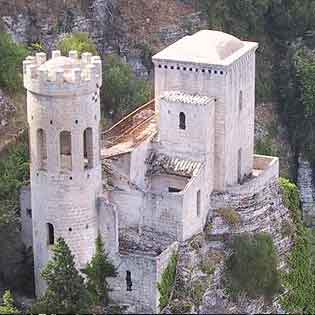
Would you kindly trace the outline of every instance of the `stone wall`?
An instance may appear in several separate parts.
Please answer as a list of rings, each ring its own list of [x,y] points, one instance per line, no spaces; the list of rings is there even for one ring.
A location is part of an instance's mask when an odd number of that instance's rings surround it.
[[[196,175],[191,180],[183,192],[183,215],[182,213],[183,221],[183,240],[186,240],[199,233],[203,230],[208,215],[209,207],[209,193],[207,187],[205,183],[206,179],[205,167],[202,167]],[[197,198],[198,190],[200,194],[199,213],[198,215],[197,208]]]
[[[143,226],[149,226],[158,231],[164,232],[175,237],[178,240],[182,240],[183,234],[183,220],[182,222],[183,196],[178,193],[171,193],[157,194],[147,193],[145,199],[145,211],[143,219]]]
[[[110,280],[110,287],[112,288],[111,297],[116,303],[134,305],[136,313],[144,313],[151,314],[156,312],[156,308],[157,290],[156,283],[157,268],[156,259],[153,257],[141,255],[134,255],[130,253],[127,255],[119,255],[115,261],[115,265],[118,266],[118,276]],[[127,291],[126,275],[127,271],[131,271],[132,291]]]
[[[30,186],[25,186],[20,189],[20,200],[21,222],[21,238],[26,247],[30,247],[34,245],[33,244],[32,217],[31,194],[30,187]]]
[[[306,224],[311,226],[315,224],[315,193],[313,176],[313,172],[310,163],[304,159],[300,155],[298,162],[298,180],[297,178],[298,184],[303,214],[303,217]]]
[[[157,286],[158,283],[161,279],[163,273],[168,264],[171,257],[177,250],[179,243],[175,242],[156,257],[148,256],[144,253],[143,255],[137,255],[129,253],[128,255],[120,254],[116,259],[116,266],[118,266],[118,277],[110,280],[110,285],[113,290],[110,295],[116,303],[119,303],[133,305],[136,313],[144,313],[151,314],[159,312],[159,294]],[[127,291],[126,276],[127,271],[131,271],[132,291]]]

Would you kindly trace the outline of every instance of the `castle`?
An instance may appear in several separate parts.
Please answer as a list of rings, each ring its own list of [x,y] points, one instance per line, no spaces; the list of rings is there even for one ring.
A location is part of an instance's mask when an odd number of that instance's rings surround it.
[[[74,254],[78,268],[84,267],[94,254],[94,242],[98,232],[102,235],[108,252],[118,269],[118,277],[111,280],[112,298],[118,303],[134,305],[136,312],[158,313],[159,309],[159,294],[157,286],[172,254],[180,243],[202,231],[207,220],[212,214],[211,193],[232,191],[236,194],[248,189],[263,187],[270,178],[278,178],[278,158],[254,156],[255,74],[255,52],[259,44],[242,41],[233,36],[218,31],[202,30],[191,36],[186,36],[153,57],[155,73],[155,98],[125,117],[105,132],[100,129],[100,100],[99,93],[102,82],[101,58],[83,52],[80,60],[76,51],[71,51],[68,57],[61,56],[59,51],[52,51],[52,58],[47,62],[45,53],[37,53],[35,57],[27,57],[23,64],[25,87],[27,91],[27,109],[29,129],[31,160],[31,200],[27,200],[29,190],[22,192],[22,214],[25,236],[32,229],[36,291],[38,296],[44,292],[45,284],[39,275],[51,256],[51,247],[59,236],[65,239]]]

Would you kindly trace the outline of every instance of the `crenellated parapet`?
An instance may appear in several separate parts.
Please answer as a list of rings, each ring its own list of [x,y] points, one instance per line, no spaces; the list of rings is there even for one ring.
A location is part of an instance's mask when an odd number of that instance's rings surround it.
[[[81,95],[88,94],[100,88],[102,84],[102,63],[99,56],[94,56],[90,53],[83,53],[79,59],[77,51],[69,51],[69,57],[61,56],[61,52],[57,50],[52,52],[52,58],[47,61],[47,57],[45,53],[38,53],[34,56],[28,56],[23,62],[23,67],[24,85],[26,89],[34,93],[50,96],[76,95],[80,94]]]

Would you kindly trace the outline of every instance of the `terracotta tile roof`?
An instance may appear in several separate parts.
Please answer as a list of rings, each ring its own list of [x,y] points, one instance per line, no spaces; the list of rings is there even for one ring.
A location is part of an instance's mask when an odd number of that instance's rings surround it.
[[[166,91],[161,97],[162,100],[164,100],[175,103],[184,103],[188,104],[205,105],[209,104],[214,98],[209,97],[205,96],[187,94],[177,91]]]
[[[201,167],[202,163],[198,161],[188,160],[180,158],[175,157],[171,157],[164,154],[159,154],[155,152],[151,152],[146,160],[146,162],[149,166],[147,171],[147,175],[152,175],[165,173],[168,174],[182,176],[191,177],[197,174]]]
[[[157,132],[155,112],[155,104],[154,100],[150,101],[125,117],[109,129],[102,133],[102,157],[109,157],[130,152],[139,144]]]

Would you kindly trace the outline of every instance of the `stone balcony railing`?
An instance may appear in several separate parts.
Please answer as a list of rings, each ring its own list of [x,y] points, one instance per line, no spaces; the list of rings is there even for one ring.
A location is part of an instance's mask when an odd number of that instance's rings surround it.
[[[236,194],[253,194],[262,190],[264,187],[266,185],[279,177],[279,159],[276,157],[267,156],[259,155],[254,155],[254,162],[253,171],[250,177],[244,180],[243,184],[237,184],[232,186],[228,186],[225,191],[229,193]]]

